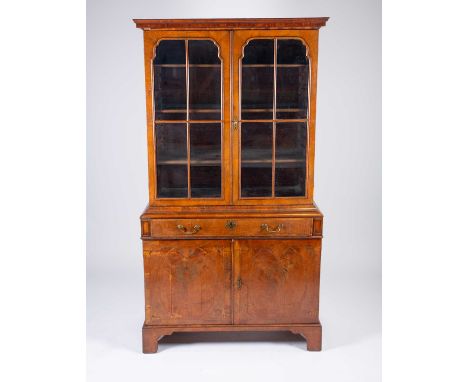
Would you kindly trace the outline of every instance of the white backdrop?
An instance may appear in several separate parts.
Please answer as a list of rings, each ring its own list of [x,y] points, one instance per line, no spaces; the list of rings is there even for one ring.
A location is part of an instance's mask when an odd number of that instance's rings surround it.
[[[315,200],[325,216],[322,261],[321,318],[324,329],[324,353],[303,353],[296,349],[274,344],[267,348],[290,355],[294,361],[307,360],[294,366],[297,373],[309,369],[315,361],[316,373],[326,375],[328,380],[376,381],[380,377],[381,257],[381,6],[379,0],[229,1],[206,1],[92,0],[87,4],[87,187],[88,351],[90,380],[103,380],[113,369],[115,380],[128,380],[129,376],[154,372],[151,365],[139,363],[141,358],[158,362],[165,357],[168,373],[172,362],[170,355],[191,357],[191,351],[179,344],[167,347],[168,352],[148,357],[140,354],[140,326],[143,320],[143,276],[139,218],[147,202],[146,129],[142,31],[134,27],[132,18],[290,17],[330,16],[329,24],[320,30],[315,175]],[[229,352],[259,351],[255,344],[223,343],[207,345],[208,352],[227,346]],[[216,376],[216,367],[200,370],[200,364],[187,363],[187,369],[180,369],[181,377],[199,374],[205,377]],[[281,380],[283,366],[277,364],[271,370],[274,378]],[[245,358],[245,368],[251,368],[250,361]],[[244,372],[241,366],[232,376]],[[218,368],[227,367],[218,359]]]

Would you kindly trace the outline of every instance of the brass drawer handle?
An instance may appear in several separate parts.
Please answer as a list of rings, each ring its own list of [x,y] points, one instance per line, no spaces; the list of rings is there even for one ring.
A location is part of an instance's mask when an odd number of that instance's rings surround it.
[[[189,235],[194,234],[196,234],[199,230],[200,232],[201,227],[198,225],[194,225],[191,231],[188,231],[186,227],[183,225],[179,224],[178,226],[177,224],[177,229],[178,229],[185,234]]]
[[[284,227],[284,225],[282,224],[278,224],[276,228],[270,228],[268,224],[261,224],[260,229],[261,227],[261,230],[266,232],[269,233],[276,233],[281,231]]]

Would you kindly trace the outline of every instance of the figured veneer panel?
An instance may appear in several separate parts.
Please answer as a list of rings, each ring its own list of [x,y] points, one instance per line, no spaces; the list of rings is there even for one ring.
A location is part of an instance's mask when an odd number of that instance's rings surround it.
[[[231,242],[226,240],[193,240],[189,241],[160,241],[144,242],[144,254],[146,315],[145,324],[160,324],[164,325],[187,324],[231,324]]]
[[[136,20],[137,26],[144,30],[149,189],[149,205],[141,217],[145,279],[145,323],[143,327],[143,349],[145,353],[156,352],[160,337],[179,331],[215,331],[288,330],[306,337],[308,350],[321,350],[321,326],[318,317],[322,215],[313,202],[314,153],[315,147],[315,114],[318,50],[318,29],[326,23],[327,18],[301,18],[293,19],[143,20]]]
[[[318,293],[320,270],[320,259],[321,241],[317,239],[307,240],[241,240],[235,242],[235,261],[236,277],[241,280],[235,292],[235,324],[276,324],[313,323],[318,322]]]
[[[223,237],[227,236],[232,237],[309,237],[313,236],[313,218],[266,218],[240,218],[218,219],[201,218],[197,219],[151,219],[151,229],[152,237],[157,238],[173,238],[177,237],[182,238],[213,237]],[[227,223],[232,220],[235,224],[235,228],[228,228]],[[194,226],[200,227],[195,233]],[[268,231],[264,227],[265,224],[269,226]],[[178,227],[183,226],[186,231]]]

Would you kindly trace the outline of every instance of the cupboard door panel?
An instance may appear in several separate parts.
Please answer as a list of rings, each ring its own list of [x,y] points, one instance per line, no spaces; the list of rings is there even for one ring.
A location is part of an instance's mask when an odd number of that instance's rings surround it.
[[[232,322],[231,311],[231,242],[226,240],[205,240],[175,241],[170,240],[148,242],[144,243],[145,288],[146,312],[146,324],[174,325],[181,324],[228,324]]]
[[[240,240],[235,242],[234,250],[235,278],[235,305],[234,318],[236,324],[276,324],[311,323],[318,322],[318,302],[320,262],[321,240]]]

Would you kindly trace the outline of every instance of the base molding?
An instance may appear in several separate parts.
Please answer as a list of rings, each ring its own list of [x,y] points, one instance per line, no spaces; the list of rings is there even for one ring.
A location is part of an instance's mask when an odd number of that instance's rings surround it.
[[[156,353],[158,349],[158,343],[162,337],[173,334],[175,332],[232,332],[236,331],[240,332],[245,331],[253,332],[258,331],[289,331],[295,334],[299,334],[306,339],[308,351],[321,351],[322,347],[322,327],[320,322],[311,324],[267,325],[192,325],[178,326],[150,325],[144,324],[142,328],[143,353]]]

